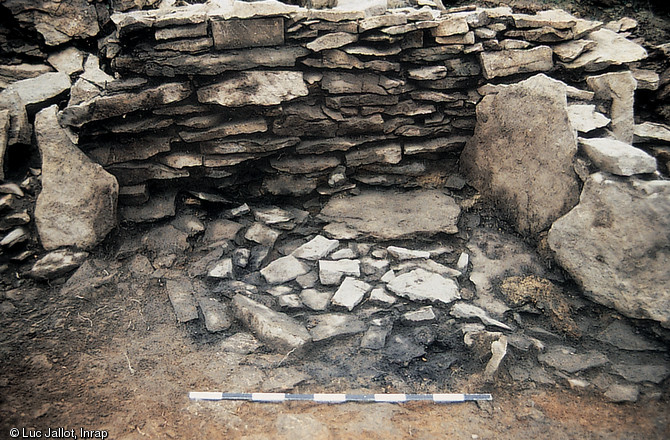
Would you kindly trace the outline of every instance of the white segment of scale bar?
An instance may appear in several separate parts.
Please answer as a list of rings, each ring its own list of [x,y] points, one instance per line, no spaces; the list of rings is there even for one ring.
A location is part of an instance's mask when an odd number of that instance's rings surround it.
[[[285,393],[251,393],[251,401],[262,402],[283,402],[285,399]]]
[[[464,402],[465,400],[465,396],[464,394],[460,394],[454,393],[456,394],[433,394],[433,401],[436,402],[446,403],[451,402]]]
[[[395,403],[406,402],[407,400],[406,394],[374,394],[374,402],[380,402]]]
[[[222,400],[223,396],[223,392],[190,392],[189,394],[189,398],[193,400]]]
[[[323,393],[319,394],[313,394],[313,402],[330,403],[343,403],[347,401],[346,394],[328,394]]]

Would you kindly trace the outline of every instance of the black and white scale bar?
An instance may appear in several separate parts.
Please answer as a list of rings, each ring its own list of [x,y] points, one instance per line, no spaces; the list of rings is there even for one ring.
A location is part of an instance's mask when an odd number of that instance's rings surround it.
[[[188,397],[192,400],[201,400],[216,401],[229,400],[271,403],[277,403],[291,401],[306,401],[320,403],[341,403],[350,402],[373,403],[400,403],[414,401],[421,401],[437,403],[458,403],[470,401],[492,401],[492,394],[300,394],[278,393],[234,393],[212,392],[190,392]]]

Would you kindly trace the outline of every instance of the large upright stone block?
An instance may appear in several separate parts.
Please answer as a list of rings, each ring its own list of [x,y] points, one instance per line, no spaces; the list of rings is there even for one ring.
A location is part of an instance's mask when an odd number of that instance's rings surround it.
[[[99,243],[116,224],[116,207],[119,187],[116,178],[107,172],[99,165],[94,163],[72,143],[67,135],[57,122],[57,106],[53,105],[36,114],[35,125],[36,138],[42,159],[42,189],[37,199],[35,210],[35,221],[42,245],[47,251],[67,246],[88,249]]]
[[[637,87],[637,82],[630,71],[624,72],[617,72],[588,77],[587,82],[588,86],[594,91],[596,98],[611,102],[610,114],[612,130],[615,136],[619,141],[632,144],[634,135],[634,94]]]
[[[534,235],[549,227],[552,222],[572,208],[577,202],[579,195],[578,180],[571,163],[577,150],[577,140],[568,118],[566,86],[561,82],[540,74],[516,84],[500,88],[497,93],[485,96],[477,107],[477,124],[474,135],[468,142],[461,156],[461,170],[468,178],[470,183],[496,204],[521,233]]]
[[[588,297],[601,304],[614,308],[624,315],[634,318],[657,320],[666,328],[670,328],[670,205],[670,181],[645,181],[634,178],[625,179],[595,172],[586,182],[578,205],[554,223],[548,234],[548,244],[555,253],[559,264],[568,271],[581,286]]]

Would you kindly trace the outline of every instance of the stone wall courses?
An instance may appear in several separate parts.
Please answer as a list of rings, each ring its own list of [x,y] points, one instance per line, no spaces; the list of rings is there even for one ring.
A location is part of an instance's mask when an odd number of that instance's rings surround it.
[[[79,133],[81,148],[115,175],[123,186],[148,183],[150,199],[153,181],[196,179],[201,186],[203,176],[224,176],[231,182],[252,168],[266,194],[304,194],[317,190],[328,194],[356,186],[351,180],[327,190],[333,167],[344,168],[343,174],[360,182],[417,186],[417,172],[394,174],[392,170],[415,170],[421,161],[451,160],[454,164],[476,124],[475,108],[487,83],[513,82],[541,71],[560,79],[562,66],[591,71],[641,58],[643,49],[615,32],[589,36],[603,24],[580,19],[558,9],[533,15],[515,14],[510,8],[458,8],[451,10],[400,8],[383,11],[377,3],[351,10],[344,7],[312,10],[270,1],[248,3],[236,1],[226,6],[206,3],[163,10],[132,11],[112,14],[113,34],[100,39],[101,62],[110,67],[115,77],[97,92],[88,89],[83,100],[60,111],[60,122]],[[633,53],[611,55],[617,45]],[[141,198],[131,198],[133,204],[145,199],[145,186]],[[220,182],[213,177],[210,183],[215,188]],[[567,96],[585,96],[579,90]]]

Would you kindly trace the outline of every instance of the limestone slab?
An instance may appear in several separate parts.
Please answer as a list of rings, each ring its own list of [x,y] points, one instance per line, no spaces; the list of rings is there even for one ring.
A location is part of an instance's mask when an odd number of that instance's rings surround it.
[[[271,284],[281,284],[292,280],[301,275],[308,273],[310,269],[307,265],[300,261],[292,255],[287,255],[289,256],[282,257],[272,262],[265,267],[260,272],[267,282]]]
[[[344,307],[351,311],[364,299],[365,295],[372,287],[367,282],[350,277],[346,277],[331,299],[332,304],[335,306]]]
[[[625,176],[631,176],[637,174],[653,173],[657,169],[656,161],[654,158],[642,150],[615,139],[601,138],[580,138],[579,141],[581,147],[592,162],[600,169],[616,175]]]
[[[283,71],[253,71],[251,72],[242,72],[228,76],[225,80],[199,89],[197,93],[199,102],[217,104],[224,107],[239,107],[249,105],[260,105],[265,106],[276,105],[308,94],[306,84],[303,79],[303,72]]]
[[[409,299],[413,301],[424,301],[439,302],[448,304],[460,298],[459,288],[457,283],[453,280],[431,272],[421,269],[416,269],[410,272],[397,276],[386,285],[388,289],[398,295]]]
[[[485,79],[507,76],[519,73],[541,72],[553,69],[553,52],[551,48],[547,46],[540,46],[532,49],[522,50],[507,50],[488,52],[483,52],[479,54],[483,75]]]
[[[313,239],[297,248],[297,249],[291,253],[297,258],[309,260],[319,260],[325,257],[339,246],[339,241],[329,239],[320,235],[316,235]]]

